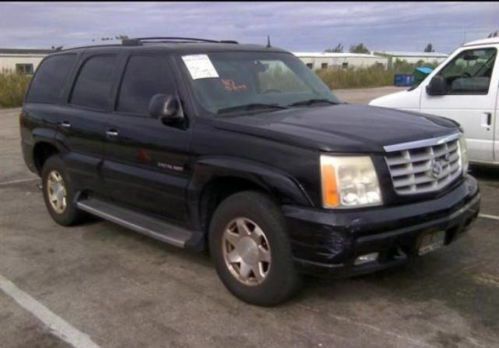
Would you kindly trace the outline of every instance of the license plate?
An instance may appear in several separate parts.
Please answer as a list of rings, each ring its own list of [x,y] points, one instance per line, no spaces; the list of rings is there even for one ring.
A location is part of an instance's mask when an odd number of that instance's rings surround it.
[[[419,243],[418,252],[419,255],[423,255],[438,249],[444,245],[445,239],[445,231],[435,231],[433,232],[427,233],[422,236]]]

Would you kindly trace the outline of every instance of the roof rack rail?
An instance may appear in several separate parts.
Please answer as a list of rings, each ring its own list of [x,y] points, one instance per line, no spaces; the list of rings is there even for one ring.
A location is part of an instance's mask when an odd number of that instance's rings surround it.
[[[71,46],[64,47],[64,46],[58,47],[54,50],[57,51],[64,51],[80,49],[95,48],[109,47],[113,47],[120,46],[120,44],[118,43],[107,43],[103,44],[97,44],[87,45],[83,44]]]
[[[183,37],[143,37],[139,38],[122,39],[122,45],[129,46],[135,46],[140,45],[145,42],[195,42],[216,43],[229,43],[236,44],[239,42],[232,40],[221,40],[221,41],[206,39],[199,38]]]

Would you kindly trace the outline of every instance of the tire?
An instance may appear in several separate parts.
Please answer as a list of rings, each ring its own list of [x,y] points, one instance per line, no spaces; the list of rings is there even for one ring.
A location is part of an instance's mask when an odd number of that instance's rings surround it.
[[[299,290],[301,283],[301,279],[294,266],[289,239],[286,230],[284,218],[278,206],[267,195],[254,191],[245,191],[233,195],[225,199],[219,206],[214,213],[210,224],[209,239],[210,252],[219,277],[228,290],[238,298],[248,303],[261,306],[273,306],[281,303],[291,298]],[[247,277],[249,267],[253,267]],[[252,245],[245,249],[245,244]],[[259,261],[255,262],[254,255]],[[245,235],[238,231],[245,231]],[[255,244],[259,246],[254,250]],[[235,259],[240,261],[232,263]],[[245,266],[246,260],[250,261]]]
[[[65,169],[64,163],[59,155],[53,155],[45,161],[42,170],[42,187],[45,204],[49,213],[55,222],[61,225],[66,226],[74,225],[82,221],[86,215],[84,212],[77,209],[75,201],[75,193],[72,189],[71,181]],[[59,206],[51,202],[50,194],[51,190],[51,185],[50,181],[60,177],[62,180],[62,185],[65,191],[65,207]]]

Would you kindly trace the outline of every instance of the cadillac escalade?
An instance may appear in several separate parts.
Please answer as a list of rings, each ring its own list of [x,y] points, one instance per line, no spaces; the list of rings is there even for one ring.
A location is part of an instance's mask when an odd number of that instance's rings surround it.
[[[181,248],[209,251],[222,282],[235,296],[249,303],[270,306],[288,300],[299,288],[303,274],[337,277],[358,275],[399,265],[455,241],[467,230],[479,212],[480,197],[477,181],[467,173],[468,163],[466,145],[459,124],[446,118],[371,106],[352,105],[342,102],[298,59],[287,51],[273,47],[189,38],[154,37],[123,40],[118,44],[74,48],[57,51],[44,59],[33,78],[20,117],[23,156],[29,169],[41,176],[44,200],[50,216],[61,225],[72,225],[82,221],[88,213]]]

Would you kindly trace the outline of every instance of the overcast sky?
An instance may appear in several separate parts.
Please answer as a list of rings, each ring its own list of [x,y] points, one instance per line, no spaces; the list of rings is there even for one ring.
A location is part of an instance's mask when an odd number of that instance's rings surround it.
[[[123,34],[130,36],[188,36],[219,39],[234,39],[242,42],[265,43],[267,34],[271,36],[272,45],[295,51],[322,51],[341,42],[347,50],[351,44],[362,42],[371,50],[393,50],[422,51],[428,42],[432,43],[436,51],[448,53],[463,42],[485,37],[491,32],[499,29],[499,4],[494,2],[444,3],[389,3],[385,2],[347,3],[298,3],[252,3],[248,2],[230,3],[134,3],[130,2],[116,3],[0,3],[0,48],[29,47],[40,48],[88,43],[95,39]]]

